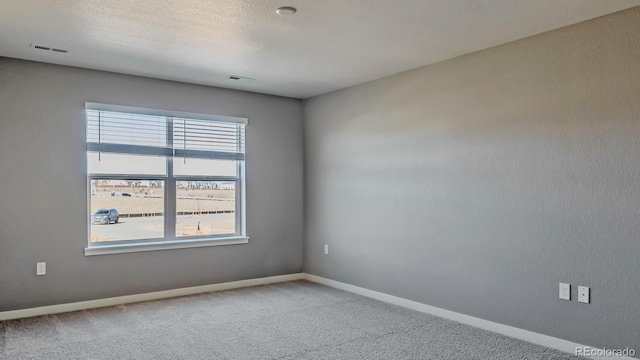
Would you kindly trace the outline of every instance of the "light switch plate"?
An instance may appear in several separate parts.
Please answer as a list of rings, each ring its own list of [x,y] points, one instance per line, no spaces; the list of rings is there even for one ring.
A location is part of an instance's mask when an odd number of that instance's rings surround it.
[[[571,293],[570,288],[571,290],[571,284],[561,283],[559,285],[559,298],[565,300],[571,300]]]
[[[327,255],[328,255],[329,251],[329,247],[328,244],[325,244],[324,247],[324,254]]]
[[[578,286],[578,301],[582,303],[590,303],[590,288],[585,286]]]

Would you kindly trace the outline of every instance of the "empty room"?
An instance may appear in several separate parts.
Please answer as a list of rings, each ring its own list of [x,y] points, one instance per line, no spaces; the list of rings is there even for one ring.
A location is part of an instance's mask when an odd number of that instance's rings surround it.
[[[640,11],[640,0],[99,0],[0,0],[0,359],[580,359],[640,359]]]

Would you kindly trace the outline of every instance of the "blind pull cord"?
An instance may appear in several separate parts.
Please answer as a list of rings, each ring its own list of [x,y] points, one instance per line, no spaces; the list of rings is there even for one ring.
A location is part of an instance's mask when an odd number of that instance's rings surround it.
[[[101,144],[101,113],[99,110],[98,115],[98,143]],[[101,161],[101,153],[99,150],[98,154],[99,158],[98,160]]]

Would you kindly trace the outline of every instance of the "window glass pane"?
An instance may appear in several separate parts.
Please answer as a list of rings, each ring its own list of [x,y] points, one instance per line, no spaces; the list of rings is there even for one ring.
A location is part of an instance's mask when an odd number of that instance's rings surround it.
[[[176,182],[177,202],[176,236],[180,237],[210,235],[235,234],[236,182],[204,181],[180,181]]]
[[[87,152],[88,168],[88,173],[93,174],[124,174],[153,175],[166,175],[166,162],[165,157],[155,156],[145,156],[125,154],[101,153]]]
[[[232,160],[207,159],[191,158],[182,158],[176,157],[174,160],[174,175],[215,176],[236,176],[236,161]]]
[[[107,180],[92,179],[90,183],[91,234],[90,239],[91,243],[101,242],[146,239],[164,238],[164,180]]]

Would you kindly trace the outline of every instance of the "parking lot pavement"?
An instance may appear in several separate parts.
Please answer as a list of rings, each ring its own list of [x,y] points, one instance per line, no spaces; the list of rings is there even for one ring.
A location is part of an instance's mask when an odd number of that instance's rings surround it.
[[[91,224],[91,235],[101,240],[130,240],[141,239],[164,238],[164,217],[158,216],[157,217],[137,218],[120,218],[118,224],[100,225]],[[191,216],[178,216],[178,221],[187,221],[191,223],[200,221],[209,223],[214,222],[229,222],[235,220],[235,214],[231,213],[229,214],[215,214]]]

